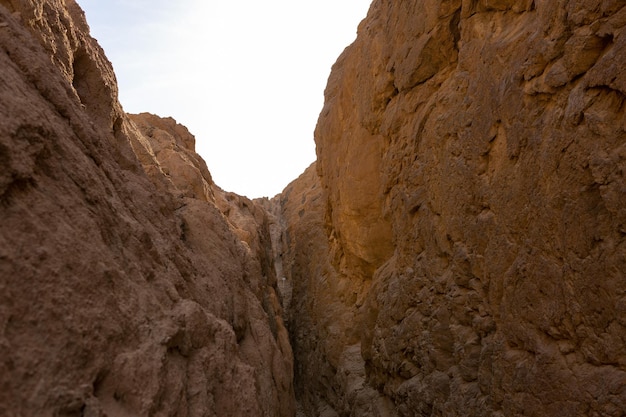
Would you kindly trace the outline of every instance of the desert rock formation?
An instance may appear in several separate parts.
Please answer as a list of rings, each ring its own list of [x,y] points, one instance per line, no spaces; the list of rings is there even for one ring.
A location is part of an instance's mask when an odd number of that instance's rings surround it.
[[[265,213],[243,197],[231,196],[215,186],[203,161],[194,152],[194,137],[174,121],[145,114],[127,117],[117,100],[117,87],[111,65],[90,35],[82,12],[73,0],[0,0],[0,96],[0,302],[0,416],[173,416],[224,415],[291,416],[295,413],[292,379],[292,354],[278,298],[272,258],[263,245],[269,234]]]
[[[376,0],[360,26],[358,38],[335,63],[325,94],[327,98],[316,129],[318,186],[310,172],[290,186],[282,196],[294,280],[294,308],[290,321],[296,364],[298,394],[311,415],[344,416],[513,416],[619,416],[626,410],[626,221],[626,32],[626,5],[619,1],[546,1]]]
[[[194,135],[174,120],[149,114],[126,115],[118,102],[115,75],[74,0],[0,0],[0,416],[295,416],[296,412],[310,416],[622,416],[626,407],[626,165],[626,5],[621,0],[375,0],[352,45],[346,49],[332,69],[315,135],[318,160],[276,198],[252,200],[218,188],[195,148]]]

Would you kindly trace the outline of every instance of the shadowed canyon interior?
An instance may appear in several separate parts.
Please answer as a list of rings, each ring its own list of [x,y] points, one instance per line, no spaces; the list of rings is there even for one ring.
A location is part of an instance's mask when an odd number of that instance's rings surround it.
[[[123,112],[112,66],[90,33],[84,14],[75,0],[0,0],[0,415],[8,417],[273,416],[624,416],[626,405],[626,4],[620,0],[374,0],[356,38],[332,68],[315,134],[317,161],[274,198],[250,199],[219,189],[195,147],[195,136],[171,118]]]

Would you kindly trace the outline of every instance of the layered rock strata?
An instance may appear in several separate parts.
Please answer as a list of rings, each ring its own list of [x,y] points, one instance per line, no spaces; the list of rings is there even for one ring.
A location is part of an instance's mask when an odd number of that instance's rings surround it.
[[[620,1],[547,1],[375,0],[354,41],[334,65],[325,94],[326,101],[316,129],[318,186],[311,171],[295,182],[281,196],[285,218],[290,272],[295,286],[291,322],[298,392],[310,415],[445,416],[546,416],[621,415],[626,408],[626,181],[626,71],[626,6]]]
[[[292,355],[277,295],[273,260],[265,245],[269,234],[266,214],[247,199],[224,192],[214,185],[203,161],[194,152],[194,137],[172,120],[148,115],[126,116],[117,100],[117,87],[111,65],[90,35],[82,12],[74,0],[0,0],[0,218],[0,416],[223,416],[228,415],[291,416],[295,414],[292,380]]]

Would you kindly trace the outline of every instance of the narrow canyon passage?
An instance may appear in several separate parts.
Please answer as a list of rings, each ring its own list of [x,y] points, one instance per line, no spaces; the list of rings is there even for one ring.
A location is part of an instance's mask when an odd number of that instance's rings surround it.
[[[553,1],[375,0],[352,45],[345,50],[332,68],[315,134],[317,161],[273,199],[251,199],[220,189],[195,149],[195,136],[172,118],[124,112],[118,100],[114,71],[74,0],[0,0],[0,359],[0,416],[116,417],[141,416],[384,417],[435,416],[622,416],[626,406],[626,71],[626,7],[621,1]]]
[[[289,324],[295,361],[295,389],[308,415],[349,416],[482,415],[621,415],[626,407],[625,324],[621,318],[626,275],[626,198],[624,172],[626,157],[626,79],[617,66],[626,64],[625,5],[619,2],[460,2],[376,2],[359,30],[359,37],[339,58],[332,70],[315,134],[318,161],[279,195],[286,227],[283,267],[293,286]]]
[[[301,405],[304,415],[367,415],[372,412],[391,412],[392,407],[373,389],[365,384],[365,365],[361,352],[358,336],[360,319],[356,303],[358,298],[363,298],[368,288],[362,283],[349,282],[336,273],[331,263],[328,239],[325,226],[325,195],[320,183],[314,163],[281,194],[272,200],[270,213],[275,217],[276,230],[283,233],[272,233],[278,259],[275,263],[286,279],[279,278],[279,288],[285,288],[283,304],[294,355],[296,397]]]

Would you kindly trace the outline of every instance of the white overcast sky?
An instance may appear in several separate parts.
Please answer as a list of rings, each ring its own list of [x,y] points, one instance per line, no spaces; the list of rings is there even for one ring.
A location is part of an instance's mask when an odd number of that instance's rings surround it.
[[[371,0],[325,0],[305,1],[283,0],[235,0],[77,0],[85,11],[92,35],[97,39],[113,64],[118,81],[122,106],[129,113],[149,112],[175,118],[196,136],[196,151],[205,159],[215,181],[220,187],[252,198],[277,194],[315,160],[314,128],[323,104],[323,93],[331,67],[345,47],[355,39],[358,24],[366,15]]]

